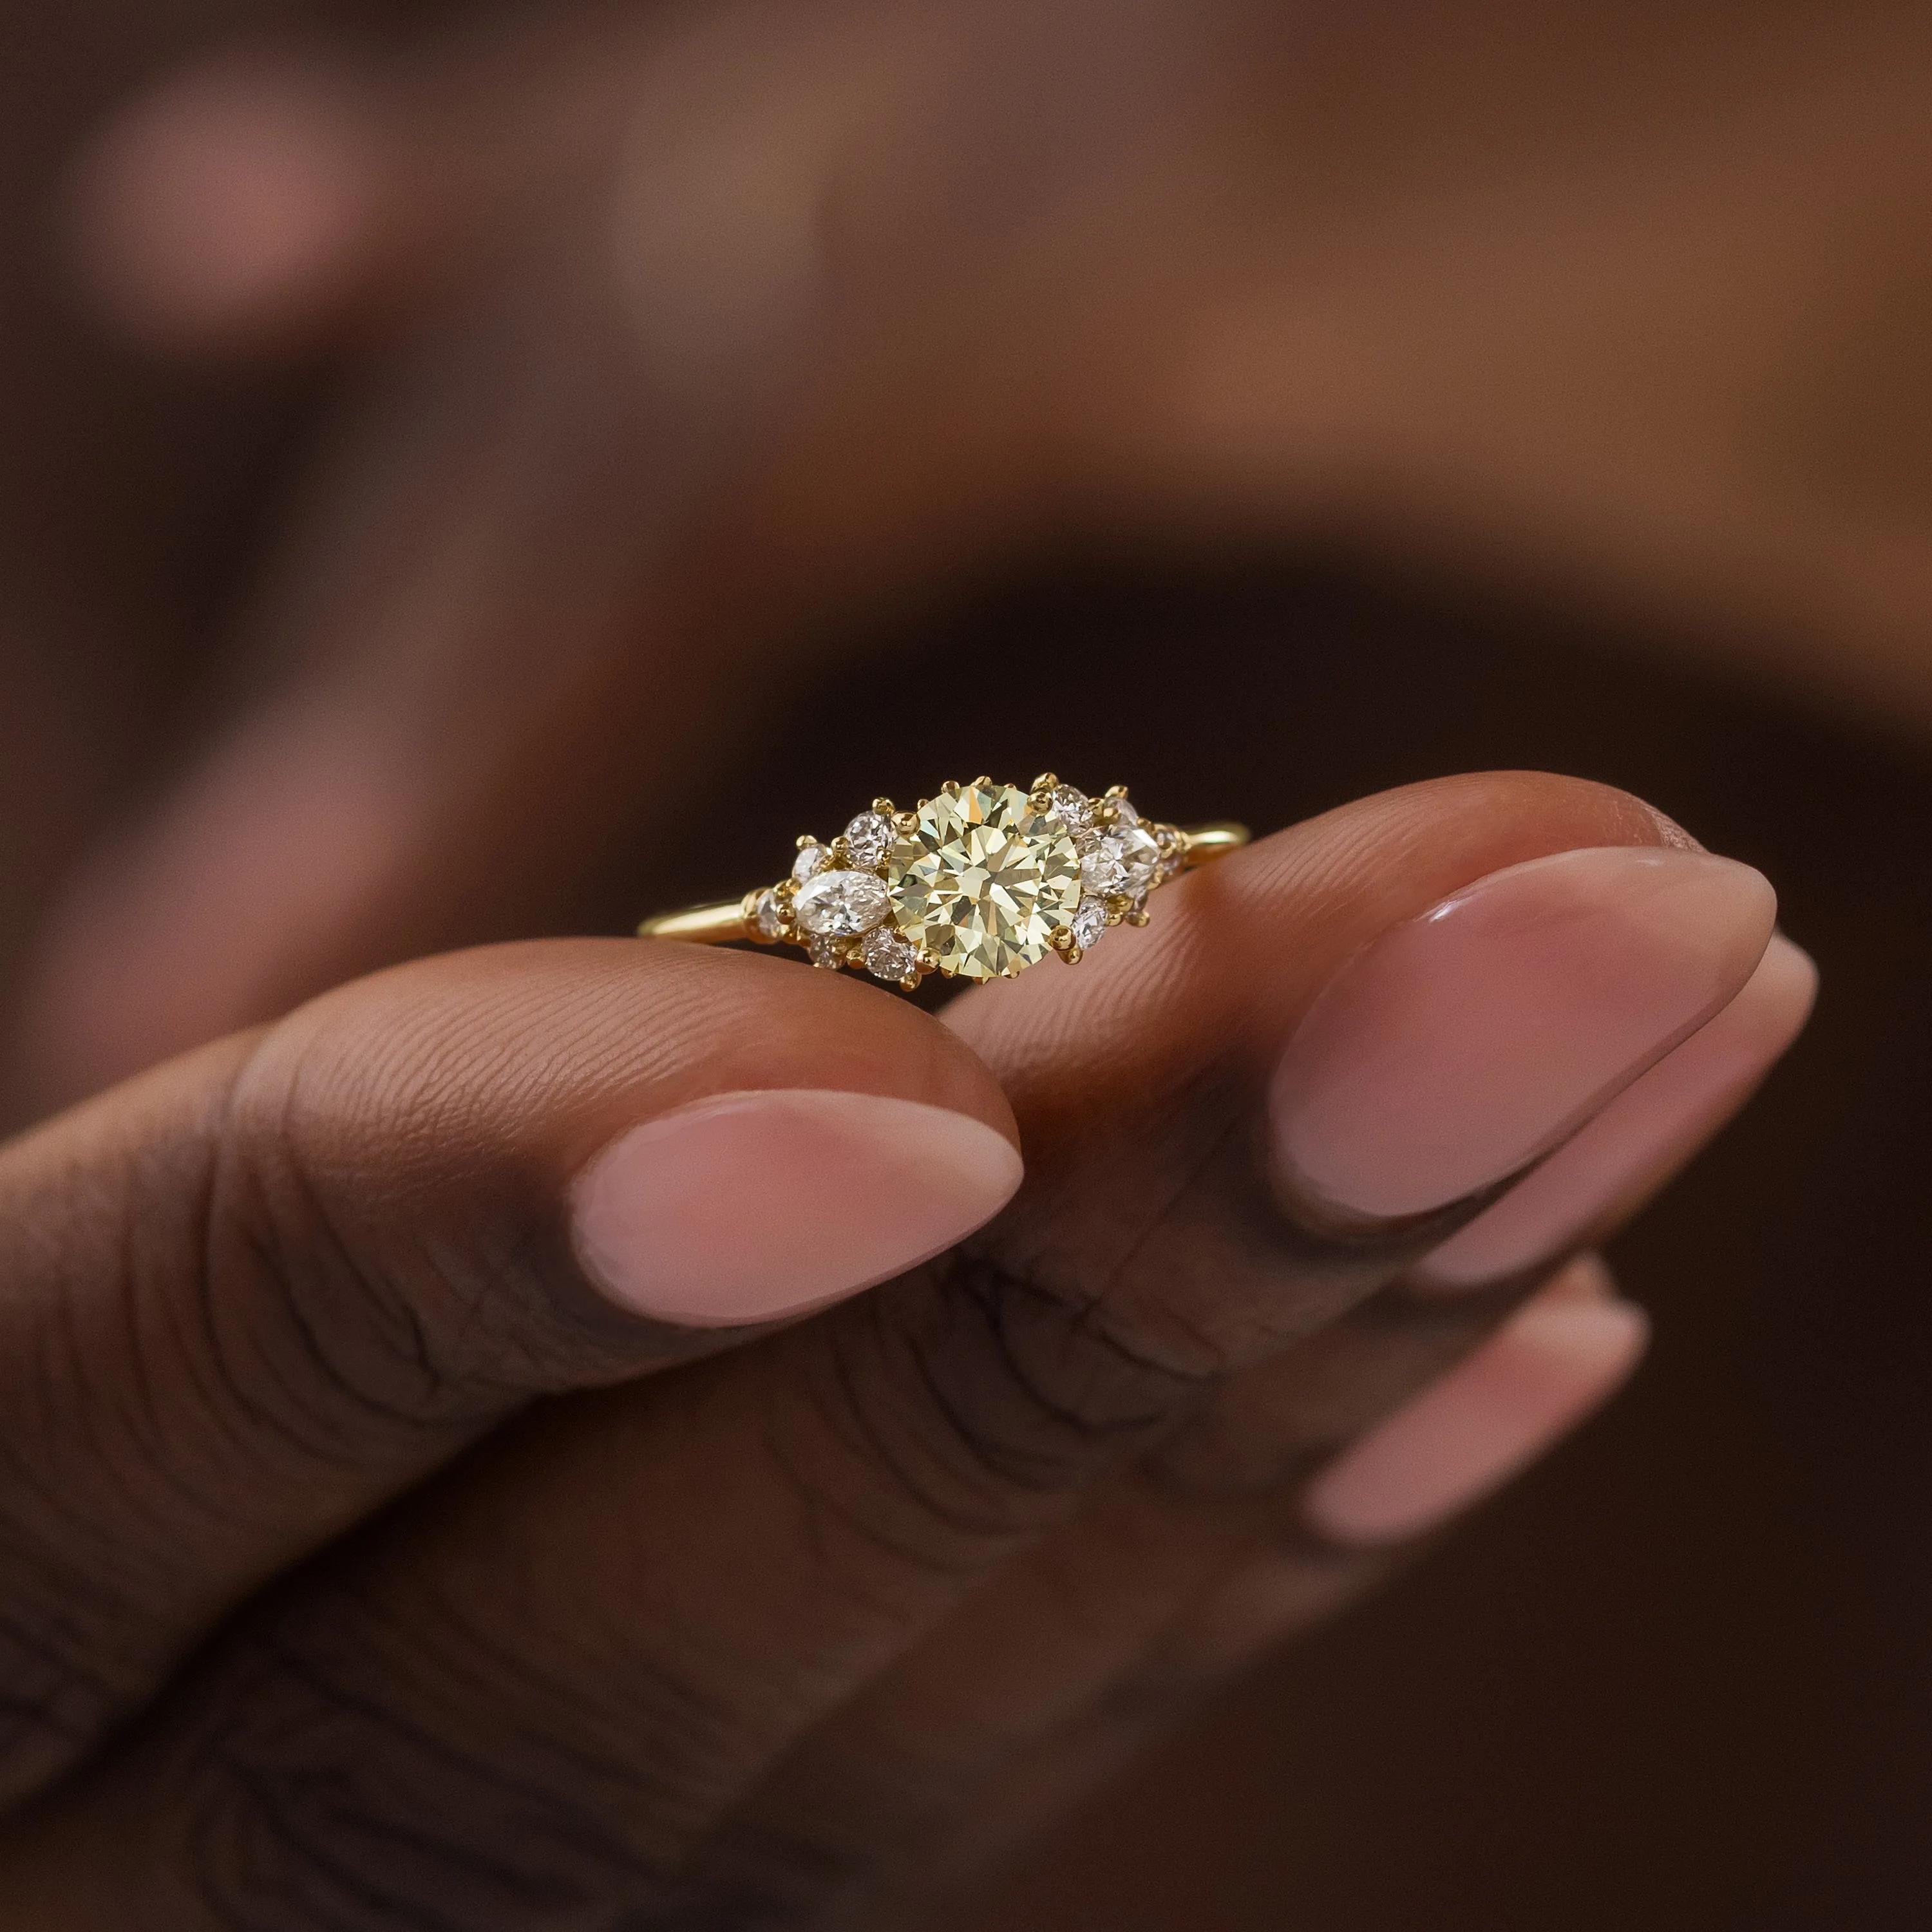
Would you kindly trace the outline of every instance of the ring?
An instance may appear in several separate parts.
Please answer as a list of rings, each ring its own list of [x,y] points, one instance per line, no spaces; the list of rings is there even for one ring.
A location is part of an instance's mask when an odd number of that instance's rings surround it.
[[[1145,925],[1149,894],[1180,874],[1247,843],[1246,828],[1228,823],[1187,829],[1142,818],[1121,786],[1093,799],[1047,772],[1025,789],[979,777],[967,785],[950,782],[908,812],[880,797],[830,842],[802,836],[788,878],[734,900],[661,916],[640,926],[639,936],[701,944],[749,941],[802,946],[817,966],[862,970],[910,991],[929,973],[977,980],[1012,976],[1052,953],[1076,964],[1112,926]]]

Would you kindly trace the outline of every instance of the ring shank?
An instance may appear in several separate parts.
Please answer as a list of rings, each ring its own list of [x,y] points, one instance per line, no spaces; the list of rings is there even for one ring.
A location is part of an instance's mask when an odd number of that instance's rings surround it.
[[[733,900],[702,904],[646,920],[638,928],[638,937],[706,945],[724,944],[750,939],[753,932],[747,897]],[[1222,822],[1183,830],[1184,869],[1191,870],[1248,844],[1252,836],[1246,826],[1232,822]]]

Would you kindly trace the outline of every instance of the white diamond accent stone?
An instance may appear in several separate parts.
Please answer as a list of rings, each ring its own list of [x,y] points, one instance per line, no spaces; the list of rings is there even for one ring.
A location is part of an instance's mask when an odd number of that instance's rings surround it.
[[[812,842],[800,848],[793,865],[791,877],[802,884],[812,879],[824,870],[831,856],[826,847]]]
[[[1127,872],[1117,838],[1108,836],[1100,838],[1082,860],[1081,876],[1083,886],[1089,894],[1108,895],[1119,892],[1124,889]]]
[[[1138,826],[1140,822],[1140,814],[1126,797],[1121,796],[1112,800],[1115,809],[1117,825],[1125,826]]]
[[[1117,847],[1124,873],[1124,890],[1130,894],[1142,893],[1152,883],[1162,857],[1157,840],[1136,821],[1116,831],[1109,842]]]
[[[920,958],[916,948],[889,928],[881,927],[870,932],[863,943],[862,955],[867,970],[876,978],[893,982],[902,982],[915,973]]]
[[[1091,824],[1093,806],[1090,800],[1071,785],[1060,784],[1051,794],[1052,811],[1071,830],[1078,832],[1086,829]]]
[[[1104,900],[1090,895],[1083,899],[1071,920],[1071,928],[1074,940],[1083,950],[1090,950],[1107,931],[1106,908]]]
[[[820,872],[801,887],[794,902],[794,915],[799,927],[808,934],[832,937],[854,937],[878,926],[886,916],[891,903],[886,886],[877,877],[866,872],[842,869]]]
[[[762,937],[768,940],[776,940],[782,935],[783,927],[782,907],[775,891],[768,890],[760,893],[756,902],[754,917],[757,930]]]
[[[867,812],[854,817],[846,827],[844,836],[853,863],[868,870],[876,867],[885,856],[896,834],[891,821],[880,812]]]
[[[807,941],[807,949],[814,966],[837,970],[845,964],[844,956],[837,941],[824,935],[813,935]]]

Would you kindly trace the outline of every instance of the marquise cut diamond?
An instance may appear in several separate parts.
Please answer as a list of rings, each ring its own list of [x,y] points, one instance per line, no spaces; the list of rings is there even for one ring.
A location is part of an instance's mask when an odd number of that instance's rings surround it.
[[[872,873],[851,870],[832,870],[818,872],[800,889],[793,906],[798,927],[808,934],[830,937],[853,937],[880,925],[891,908],[886,886]]]

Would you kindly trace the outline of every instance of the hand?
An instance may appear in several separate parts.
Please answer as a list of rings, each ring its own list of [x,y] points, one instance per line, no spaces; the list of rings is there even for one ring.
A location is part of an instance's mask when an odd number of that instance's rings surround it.
[[[1636,1359],[1642,1322],[1580,1252],[1671,1172],[1750,1089],[1803,1022],[1810,968],[1773,931],[1770,889],[1621,794],[1521,774],[1437,782],[1341,809],[1172,884],[1150,930],[957,1000],[938,1020],[868,986],[776,960],[622,941],[533,944],[424,962],[333,992],[267,1030],[206,1048],[51,1123],[0,1153],[7,1252],[0,1340],[1,1778],[16,1809],[0,1841],[0,1917],[44,1931],[715,1924],[886,1927],[926,1911],[1208,1683],[1332,1609],[1610,1391]]]

